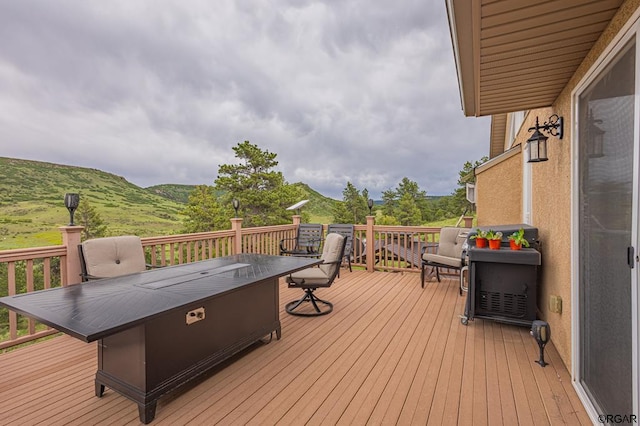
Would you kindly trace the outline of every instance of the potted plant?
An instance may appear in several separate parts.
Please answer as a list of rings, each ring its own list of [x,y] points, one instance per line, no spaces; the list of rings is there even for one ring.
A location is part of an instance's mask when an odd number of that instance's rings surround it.
[[[490,230],[487,233],[487,238],[490,250],[491,249],[496,250],[500,249],[503,234],[501,233],[503,232]]]
[[[520,250],[522,246],[529,247],[529,242],[524,236],[525,229],[521,228],[512,234],[508,237],[511,249],[514,250]]]
[[[477,248],[483,248],[487,247],[487,231],[484,231],[478,228],[476,230],[476,234],[473,235],[469,238],[475,240],[475,244]]]

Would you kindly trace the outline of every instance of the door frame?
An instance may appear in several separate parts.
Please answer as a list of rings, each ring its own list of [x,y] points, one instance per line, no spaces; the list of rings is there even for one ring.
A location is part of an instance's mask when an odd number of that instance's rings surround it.
[[[635,160],[633,164],[632,220],[631,243],[635,249],[636,255],[640,255],[639,236],[640,205],[639,188],[640,161],[639,157],[640,145],[640,9],[638,9],[600,55],[571,92],[571,108],[572,120],[571,125],[572,143],[571,223],[571,297],[572,301],[571,324],[572,333],[571,344],[571,372],[573,385],[587,412],[594,423],[599,422],[598,413],[580,382],[580,320],[579,267],[580,263],[579,230],[579,192],[580,188],[579,173],[579,153],[581,148],[578,143],[580,138],[578,121],[579,113],[579,96],[608,65],[627,42],[635,38],[636,60],[634,114],[634,154]],[[640,406],[640,347],[640,331],[638,310],[640,306],[640,297],[638,289],[640,264],[636,262],[634,270],[631,274],[632,293],[632,371],[633,413],[601,413],[605,414],[639,414]]]

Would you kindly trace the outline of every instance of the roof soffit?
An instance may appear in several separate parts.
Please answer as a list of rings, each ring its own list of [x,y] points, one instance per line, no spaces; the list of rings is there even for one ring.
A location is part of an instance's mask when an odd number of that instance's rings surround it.
[[[624,0],[551,0],[542,2],[530,0],[446,0],[463,110],[466,116],[481,116],[546,107],[553,103],[622,4]]]

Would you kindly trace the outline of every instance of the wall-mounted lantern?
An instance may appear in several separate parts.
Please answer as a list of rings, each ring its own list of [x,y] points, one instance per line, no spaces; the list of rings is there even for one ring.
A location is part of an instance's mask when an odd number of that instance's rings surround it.
[[[548,160],[547,152],[547,143],[548,137],[544,135],[541,131],[557,137],[561,140],[563,136],[563,118],[554,113],[542,126],[539,123],[538,117],[536,117],[536,125],[528,129],[528,131],[534,131],[533,135],[527,140],[528,152],[528,162],[540,162]]]

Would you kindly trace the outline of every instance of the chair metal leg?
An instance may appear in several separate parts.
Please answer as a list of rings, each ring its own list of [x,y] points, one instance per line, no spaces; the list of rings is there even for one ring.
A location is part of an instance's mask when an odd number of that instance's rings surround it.
[[[286,312],[292,315],[303,316],[316,316],[325,315],[333,311],[333,304],[327,301],[320,299],[312,292],[316,289],[305,289],[305,295],[299,300],[290,302],[285,305]],[[299,312],[295,310],[301,306],[305,302],[310,302],[313,307],[315,312]],[[322,310],[319,304],[326,306],[329,309]]]
[[[297,301],[294,301],[287,304],[286,307],[287,312],[293,311],[294,310],[300,306],[303,302],[308,301],[309,301],[309,294],[305,292],[305,294],[302,298]]]

